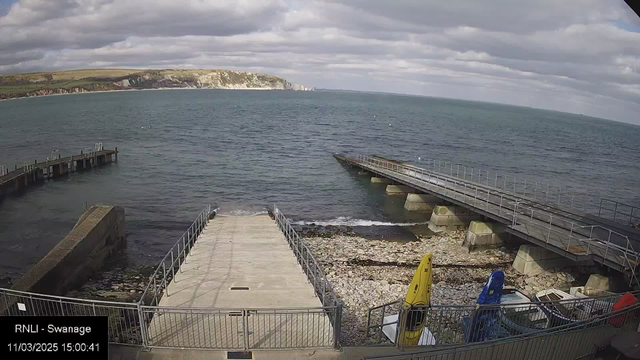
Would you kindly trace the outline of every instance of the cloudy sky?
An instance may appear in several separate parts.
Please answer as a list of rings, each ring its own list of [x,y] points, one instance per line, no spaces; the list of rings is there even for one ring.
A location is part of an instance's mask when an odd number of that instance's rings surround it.
[[[172,68],[233,68],[280,75],[291,81],[315,87],[394,92],[497,102],[580,113],[640,124],[640,20],[622,0],[456,0],[147,0],[0,0],[0,73],[97,67]]]

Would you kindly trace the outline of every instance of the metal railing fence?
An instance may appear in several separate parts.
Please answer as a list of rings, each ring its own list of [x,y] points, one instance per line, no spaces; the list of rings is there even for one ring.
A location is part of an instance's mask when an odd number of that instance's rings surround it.
[[[290,247],[294,253],[303,271],[306,275],[313,287],[316,294],[324,307],[330,308],[336,310],[327,313],[334,328],[335,336],[335,348],[339,347],[339,341],[341,329],[342,314],[343,304],[336,295],[331,284],[327,278],[323,270],[309,248],[293,228],[290,222],[274,204],[273,212],[276,223],[283,233]]]
[[[523,197],[553,205],[592,214],[625,224],[640,225],[640,207],[605,198],[600,198],[585,192],[580,192],[558,184],[552,184],[547,181],[530,180],[523,176],[515,176],[507,174],[501,174],[478,168],[430,158],[424,158],[420,157],[417,163],[430,169],[450,176],[488,186]]]
[[[199,214],[187,230],[183,234],[162,259],[150,279],[140,299],[141,305],[158,305],[161,297],[167,292],[167,286],[175,275],[175,273],[180,271],[181,265],[187,258],[198,237],[208,222],[212,211],[211,205],[207,205]]]
[[[108,342],[129,345],[143,345],[142,334],[143,330],[140,325],[139,304],[93,300],[78,299],[66,297],[32,293],[0,288],[0,316],[108,316]]]
[[[580,256],[585,260],[594,255],[599,258],[593,259],[608,266],[616,265],[617,270],[629,270],[631,274],[630,283],[637,280],[635,273],[637,261],[640,255],[632,246],[630,239],[626,236],[601,226],[584,226],[584,223],[578,223],[542,207],[536,207],[531,204],[522,204],[520,198],[494,188],[450,177],[444,174],[413,166],[385,160],[378,157],[355,155],[355,161],[363,166],[393,173],[387,174],[422,187],[430,191],[463,203],[476,210],[495,215],[511,223],[510,227],[533,238],[572,253],[577,261]]]
[[[552,331],[572,323],[584,321],[612,312],[613,304],[624,294],[611,294],[600,296],[565,300],[495,305],[442,305],[420,306],[401,306],[404,301],[400,300],[375,307],[369,309],[367,324],[367,337],[375,343],[389,345],[393,344],[402,349],[404,345],[405,332],[423,325],[427,332],[422,341],[429,345],[443,346],[466,344],[513,337],[543,331]],[[395,327],[396,338],[392,341],[383,333],[387,327]],[[631,293],[637,297],[640,292]]]
[[[208,349],[236,349],[245,351],[259,349],[329,348],[335,346],[335,332],[330,320],[337,317],[338,307],[333,307],[278,309],[222,309],[166,307],[152,307],[142,306],[143,320],[148,323],[148,347]]]
[[[451,360],[476,359],[535,360],[539,359],[572,360],[583,358],[596,352],[604,340],[624,331],[635,331],[638,325],[640,303],[622,309],[597,315],[588,319],[567,324],[553,328],[522,334],[509,338],[500,338],[477,343],[449,346],[438,349],[424,350],[418,351],[418,348],[412,348],[413,351],[401,354],[365,357],[365,359],[412,360]]]

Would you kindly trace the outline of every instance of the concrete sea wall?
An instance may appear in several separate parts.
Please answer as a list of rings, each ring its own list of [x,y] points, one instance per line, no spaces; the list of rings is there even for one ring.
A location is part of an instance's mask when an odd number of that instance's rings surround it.
[[[38,263],[29,270],[12,288],[16,290],[61,295],[85,282],[91,275],[101,267],[106,259],[115,251],[125,246],[126,242],[125,217],[125,212],[122,207],[109,205],[96,205],[85,212],[68,235],[61,241]]]

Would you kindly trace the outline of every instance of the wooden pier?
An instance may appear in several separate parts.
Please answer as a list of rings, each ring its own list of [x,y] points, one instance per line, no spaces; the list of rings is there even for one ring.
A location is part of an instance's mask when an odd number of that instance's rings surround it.
[[[79,154],[67,157],[61,157],[59,154],[55,153],[44,161],[40,161],[34,160],[33,163],[26,163],[21,167],[15,166],[13,172],[4,167],[0,167],[0,198],[11,191],[20,191],[32,185],[48,180],[64,176],[72,172],[81,171],[108,164],[118,159],[118,152],[117,147],[111,151],[103,148],[101,143],[97,143],[93,149],[86,149]]]

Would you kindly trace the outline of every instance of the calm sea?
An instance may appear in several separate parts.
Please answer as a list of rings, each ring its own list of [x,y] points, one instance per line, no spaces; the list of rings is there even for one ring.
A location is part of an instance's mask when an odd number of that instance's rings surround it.
[[[532,180],[548,179],[595,195],[600,194],[634,204],[640,204],[640,127],[578,115],[485,103],[394,95],[330,92],[233,91],[215,90],[170,90],[102,93],[36,98],[0,102],[0,165],[21,165],[26,160],[45,159],[53,149],[65,156],[75,154],[97,142],[120,149],[119,163],[36,186],[21,195],[8,196],[0,204],[0,276],[19,277],[64,237],[81,214],[84,202],[117,204],[126,208],[128,241],[125,259],[133,265],[157,261],[207,203],[219,206],[222,213],[252,214],[275,202],[287,214],[298,220],[342,223],[403,222],[421,220],[402,211],[402,201],[388,197],[334,160],[332,153],[352,151],[415,161],[430,157],[504,173],[525,174]]]

